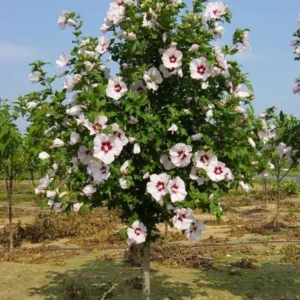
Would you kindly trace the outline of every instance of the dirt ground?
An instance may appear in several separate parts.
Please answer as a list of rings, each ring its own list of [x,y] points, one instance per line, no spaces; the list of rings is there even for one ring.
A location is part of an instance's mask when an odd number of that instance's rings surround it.
[[[242,200],[238,197],[231,197],[222,201],[224,208],[224,216],[220,225],[216,224],[214,216],[198,213],[197,218],[204,220],[207,230],[203,233],[201,242],[189,245],[176,231],[170,230],[169,237],[152,249],[152,300],[226,299],[293,300],[300,299],[300,242],[300,203],[300,199],[288,199],[283,201],[280,212],[280,228],[274,228],[272,220],[276,210],[275,204],[263,204],[259,202]],[[23,239],[12,255],[8,255],[5,243],[0,246],[0,300],[51,299],[92,299],[127,299],[131,300],[141,299],[141,268],[138,263],[134,265],[124,261],[124,252],[126,245],[122,237],[108,241],[103,239],[101,230],[85,234],[85,228],[80,236],[71,236],[45,240],[33,243],[29,240]],[[14,222],[33,223],[40,210],[33,202],[17,202],[14,211]],[[7,223],[7,213],[4,207],[6,203],[0,202],[0,229],[2,233]],[[96,212],[93,216],[95,220],[99,217]],[[164,236],[164,224],[160,228]],[[44,214],[50,213],[46,210]],[[117,229],[121,228],[120,223]]]

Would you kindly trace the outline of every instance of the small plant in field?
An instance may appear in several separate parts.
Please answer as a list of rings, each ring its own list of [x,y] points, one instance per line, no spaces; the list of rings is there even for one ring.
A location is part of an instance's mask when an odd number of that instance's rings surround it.
[[[68,300],[89,300],[91,299],[87,288],[83,283],[80,283],[73,281],[67,285],[66,290],[66,295],[65,299]]]
[[[293,206],[291,206],[288,211],[290,216],[292,217],[297,213],[297,209]]]
[[[284,192],[286,195],[295,197],[298,196],[299,192],[299,188],[296,182],[292,180],[290,181],[286,181],[282,184],[282,188]]]

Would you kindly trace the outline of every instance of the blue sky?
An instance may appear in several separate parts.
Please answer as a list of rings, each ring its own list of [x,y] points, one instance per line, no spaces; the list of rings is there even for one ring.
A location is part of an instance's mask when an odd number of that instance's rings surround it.
[[[52,70],[56,73],[55,62],[61,52],[68,52],[71,48],[71,30],[60,31],[57,25],[57,17],[61,10],[77,11],[81,14],[85,22],[84,29],[84,35],[100,36],[99,29],[102,23],[109,5],[109,0],[68,0],[52,1],[30,0],[26,1],[14,0],[0,0],[1,7],[0,16],[0,97],[14,100],[20,95],[31,91],[33,87],[28,80],[30,69],[28,65],[31,61],[38,59],[55,63]],[[249,78],[254,84],[256,99],[253,103],[257,113],[258,113],[273,105],[287,113],[292,113],[300,118],[300,96],[292,95],[293,80],[300,75],[300,63],[293,60],[293,50],[289,43],[293,38],[292,34],[296,29],[296,21],[300,12],[300,0],[289,0],[287,5],[283,5],[282,1],[266,0],[229,0],[223,2],[228,4],[233,13],[233,19],[232,24],[225,27],[225,40],[230,40],[234,28],[251,28],[250,41],[253,51],[240,54],[238,60],[243,66],[244,71],[250,74]],[[25,121],[18,122],[23,131],[25,127]],[[185,2],[190,4],[191,0]]]

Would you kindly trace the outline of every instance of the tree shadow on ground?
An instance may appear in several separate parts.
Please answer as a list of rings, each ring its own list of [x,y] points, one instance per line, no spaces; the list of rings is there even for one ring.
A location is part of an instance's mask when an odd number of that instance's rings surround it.
[[[34,296],[38,295],[43,297],[47,300],[97,300],[101,300],[105,292],[111,288],[114,284],[119,283],[105,299],[140,300],[142,297],[142,280],[141,282],[142,271],[140,267],[134,267],[123,262],[95,260],[88,262],[76,269],[63,272],[48,272],[46,276],[49,283],[41,287],[30,289],[29,295]],[[200,299],[201,293],[192,290],[187,282],[173,281],[169,282],[170,276],[165,274],[159,275],[156,270],[152,270],[151,285],[152,300],[160,300],[167,299],[171,300],[190,299]],[[70,294],[70,289],[84,290],[84,294],[88,294],[88,298],[80,297],[76,298]]]
[[[259,265],[252,269],[245,269],[235,268],[230,266],[217,268],[217,269],[206,272],[199,272],[197,277],[194,281],[195,284],[199,284],[208,294],[213,299],[234,299],[257,300],[296,300],[300,299],[300,265],[273,263],[266,263]],[[215,296],[213,295],[223,295],[227,297]]]

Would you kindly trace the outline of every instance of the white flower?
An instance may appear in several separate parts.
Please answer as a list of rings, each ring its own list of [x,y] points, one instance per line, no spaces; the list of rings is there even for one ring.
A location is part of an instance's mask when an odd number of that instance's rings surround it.
[[[72,133],[71,131],[70,140],[69,144],[72,145],[73,145],[77,144],[80,140],[80,135],[77,133],[73,131]]]
[[[94,68],[95,64],[96,63],[92,63],[88,61],[85,61],[84,64],[87,71],[90,71]],[[97,87],[97,86],[98,85],[94,86]]]
[[[58,68],[62,68],[68,65],[68,64],[70,60],[70,55],[66,53],[62,53],[58,60],[56,60],[57,69]]]
[[[83,190],[83,192],[87,197],[91,197],[93,193],[94,193],[98,190],[91,184],[87,185],[86,185]]]
[[[128,160],[124,162],[121,167],[120,170],[122,174],[127,175],[128,174],[129,160]]]
[[[249,41],[249,33],[248,31],[244,31],[243,34],[242,40],[243,44],[246,49],[251,50],[251,47]]]
[[[241,181],[240,180],[239,185],[245,192],[249,192],[250,190],[250,189],[249,185],[244,182],[245,181]]]
[[[115,2],[114,2],[110,4],[109,10],[106,17],[105,24],[107,28],[109,28],[113,25],[117,25],[121,23],[125,18],[125,8],[123,5],[119,5]]]
[[[130,32],[130,34],[129,32],[127,36],[129,40],[134,41],[137,39],[136,35],[132,32]]]
[[[117,38],[121,40],[127,36],[127,32],[123,31],[125,30],[121,30],[117,32],[116,33]]]
[[[196,167],[192,167],[190,177],[192,180],[196,180],[198,184],[199,185],[203,185],[205,183],[205,179],[204,178],[201,174],[202,173],[200,173],[202,169]]]
[[[108,165],[104,164],[100,161],[94,162],[95,161],[90,161],[90,162],[87,169],[88,174],[92,176],[94,180],[94,183],[99,184],[103,184],[109,177],[110,176],[109,167]]]
[[[146,88],[142,80],[138,79],[135,84],[130,86],[130,90],[134,92],[138,92],[139,93],[145,90]]]
[[[56,191],[54,191],[48,190],[46,193],[46,197],[50,199],[53,199],[58,195]]]
[[[149,28],[153,27],[155,22],[157,18],[157,14],[150,8],[148,12],[149,13],[144,13],[143,16],[143,21],[142,26],[145,27],[149,27]]]
[[[65,146],[64,145],[64,143],[61,139],[55,138],[54,142],[53,140],[52,148],[57,148]]]
[[[194,44],[190,47],[189,51],[193,52],[197,52],[199,50],[200,46],[198,44]]]
[[[176,209],[176,213],[178,213],[173,217],[173,221],[174,227],[175,227],[180,230],[185,230],[189,228],[190,226],[194,221],[194,216],[193,211],[189,208],[183,208],[179,209]]]
[[[265,169],[262,173],[262,177],[264,178],[268,178],[270,175],[270,173],[266,170]]]
[[[248,142],[252,148],[256,148],[256,145],[254,141],[250,136],[248,139]]]
[[[119,181],[119,183],[122,189],[128,189],[129,188],[128,185],[127,180],[123,178],[120,178]]]
[[[215,39],[220,38],[224,35],[225,29],[225,28],[217,23],[215,24],[214,33],[214,37]]]
[[[82,207],[83,203],[78,203],[80,202],[73,204],[73,211],[75,212],[79,212],[80,208]]]
[[[183,56],[182,52],[173,47],[169,48],[170,49],[165,50],[162,56],[162,60],[164,65],[167,69],[178,68],[182,65],[181,60]]]
[[[171,126],[168,130],[169,132],[170,130],[173,135],[175,131],[176,132],[178,130],[178,126],[175,124],[173,122]]]
[[[93,159],[92,155],[92,151],[88,149],[88,148],[84,146],[80,146],[78,153],[78,158],[83,164],[88,165]]]
[[[170,161],[172,160],[170,160],[168,155],[162,155],[160,158],[160,164],[161,162],[166,170],[170,170],[176,168],[176,166]]]
[[[44,160],[50,157],[50,155],[46,152],[42,152],[40,153],[39,154],[39,159]]]
[[[218,182],[224,180],[229,170],[230,169],[226,168],[225,164],[216,160],[212,160],[208,166],[207,169],[207,174],[209,178],[213,181]]]
[[[167,33],[163,33],[162,38],[163,42],[165,43],[167,40]]]
[[[210,109],[208,110],[207,110],[206,114],[206,118],[207,120],[211,120],[213,117],[213,111],[214,110]]]
[[[202,151],[198,151],[195,153],[194,162],[195,166],[198,168],[202,169],[206,169],[206,168],[212,160],[216,160],[216,158],[213,154],[211,150],[207,151],[209,152]]]
[[[98,44],[95,50],[96,52],[100,54],[104,54],[107,50],[110,44],[110,40],[103,36],[98,38]]]
[[[180,72],[181,72],[183,71],[179,68],[177,68],[167,69],[162,63],[159,68],[159,69],[163,75],[164,78],[168,78],[172,76],[178,74],[176,75],[180,76]]]
[[[185,187],[185,183],[184,182],[181,178],[177,176],[175,179],[169,181],[168,185],[167,187],[170,194],[171,200],[173,203],[183,201],[185,198],[187,194]]]
[[[292,147],[288,147],[286,144],[282,143],[280,143],[276,148],[277,151],[280,156],[281,157],[285,156],[285,155],[290,153],[292,151]]]
[[[169,179],[169,177],[167,174],[163,173],[158,175],[154,174],[150,176],[150,182],[147,183],[147,192],[151,194],[154,199],[159,202],[162,202],[163,198],[168,192],[167,187]]]
[[[68,75],[65,79],[63,87],[68,90],[66,91],[68,92],[72,92],[75,84],[76,84],[76,83],[73,77],[69,76]]]
[[[236,178],[235,177],[233,173],[230,169],[227,168],[227,172],[225,178],[226,181],[232,181]]]
[[[106,164],[109,164],[113,162],[116,156],[119,156],[123,148],[123,146],[122,142],[119,138],[112,135],[111,135],[100,134],[95,137],[94,142],[94,151],[93,156],[99,159]]]
[[[98,134],[100,133],[100,129],[105,129],[107,127],[106,124],[108,120],[108,118],[106,116],[100,115],[96,117],[94,123],[87,122],[83,125],[90,131],[90,135]]]
[[[82,114],[82,110],[83,106],[81,105],[76,105],[74,106],[73,106],[66,110],[66,113],[71,116],[80,116],[78,115]]]
[[[148,179],[150,176],[149,172],[148,172],[143,175],[143,179]]]
[[[194,79],[201,79],[204,81],[206,81],[210,75],[210,70],[206,63],[206,59],[205,57],[202,57],[194,59],[190,62],[190,67],[191,77]]]
[[[169,0],[169,4],[173,6],[173,7],[177,7],[178,5],[182,3],[182,0]]]
[[[127,85],[123,82],[121,77],[117,76],[116,76],[109,79],[108,84],[106,90],[106,95],[111,98],[115,100],[119,100],[127,91]]]
[[[133,124],[138,124],[139,123],[138,119],[131,115],[130,116],[130,123]]]
[[[293,93],[296,94],[300,94],[300,80],[299,79],[297,80],[296,78],[295,83],[293,89]]]
[[[239,106],[238,105],[235,109],[235,113],[236,112],[240,114],[242,114],[246,111],[245,110],[243,107]]]
[[[190,159],[192,155],[191,153],[192,149],[192,147],[188,145],[181,143],[179,143],[175,145],[169,150],[170,158],[171,162],[177,167],[181,167],[179,168],[185,167],[190,164]]]
[[[137,143],[135,143],[133,149],[133,153],[135,154],[139,154],[141,152],[140,145]]]
[[[71,14],[67,11],[62,11],[59,16],[58,19],[58,24],[60,29],[65,29],[66,26],[74,27],[76,24],[74,20],[70,18],[69,19],[69,14]]]
[[[138,221],[136,221],[132,224],[131,228],[128,228],[127,231],[128,238],[127,243],[130,245],[134,243],[136,244],[140,244],[144,242],[145,242],[147,235],[147,229],[142,222]]]
[[[185,230],[185,235],[187,238],[189,242],[195,242],[200,240],[200,236],[202,231],[205,231],[205,226],[203,222],[201,221],[195,221],[193,222],[192,222],[189,228]]]
[[[205,13],[211,18],[214,19],[218,19],[222,16],[226,14],[226,6],[221,1],[217,1],[215,2],[210,2],[207,4]]]
[[[37,102],[33,101],[29,102],[26,104],[27,109],[32,110],[36,108],[38,104]]]
[[[222,53],[220,49],[216,49],[215,56],[216,54],[216,60],[219,66],[225,70],[229,69],[228,68],[228,64],[226,58],[225,60],[225,55]]]
[[[191,136],[192,141],[200,141],[202,139],[203,135],[202,133],[198,133]]]
[[[156,91],[158,88],[158,84],[161,84],[163,80],[163,79],[158,69],[154,67],[151,67],[148,71],[144,73],[143,78],[146,83],[148,89],[151,89]]]
[[[120,128],[118,124],[117,123],[113,123],[111,126],[115,137],[119,138],[121,141],[124,147],[125,146],[127,145],[129,140],[128,139],[125,135],[124,131],[121,129]]]
[[[34,72],[30,74],[29,77],[28,77],[32,84],[33,83],[38,83],[41,79],[41,74],[37,72]]]

